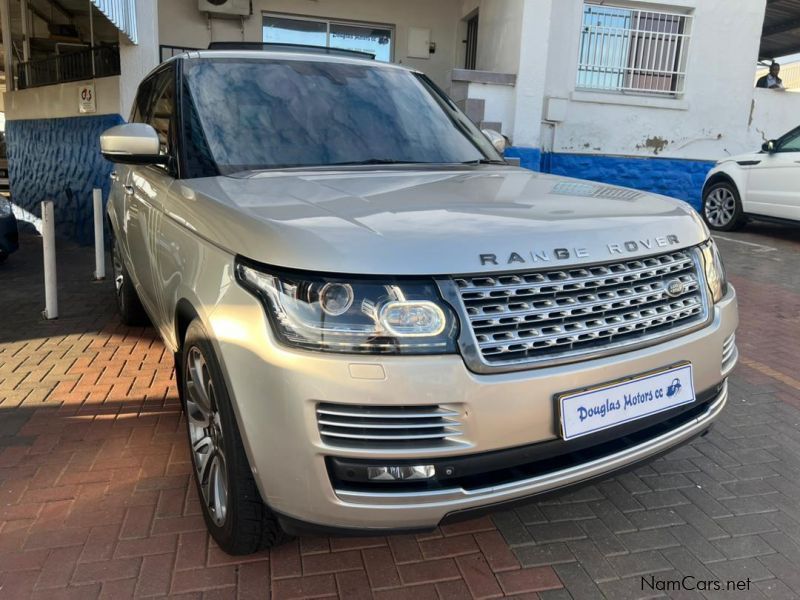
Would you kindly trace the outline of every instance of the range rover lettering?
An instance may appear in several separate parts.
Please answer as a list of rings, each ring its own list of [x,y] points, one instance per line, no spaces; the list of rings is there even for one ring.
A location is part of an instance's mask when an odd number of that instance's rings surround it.
[[[482,133],[424,73],[342,52],[271,49],[192,51],[164,62],[141,82],[129,122],[106,131],[100,140],[103,155],[115,163],[107,215],[112,234],[116,299],[124,323],[152,322],[174,355],[196,483],[208,529],[224,551],[250,553],[303,531],[387,533],[430,529],[485,509],[604,477],[655,457],[705,432],[727,402],[727,377],[736,362],[737,302],[708,229],[687,204],[665,197],[537,173],[504,162],[502,136]]]

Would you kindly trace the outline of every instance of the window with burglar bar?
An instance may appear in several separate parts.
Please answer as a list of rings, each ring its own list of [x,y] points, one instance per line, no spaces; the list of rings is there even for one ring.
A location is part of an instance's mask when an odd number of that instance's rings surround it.
[[[581,89],[657,95],[678,97],[684,93],[687,55],[691,31],[692,16],[675,12],[661,12],[587,3],[584,4],[577,80],[577,87]]]

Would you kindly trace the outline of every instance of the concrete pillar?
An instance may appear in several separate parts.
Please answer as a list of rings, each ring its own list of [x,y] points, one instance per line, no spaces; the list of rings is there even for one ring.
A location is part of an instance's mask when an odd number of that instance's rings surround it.
[[[157,0],[135,0],[136,10],[138,44],[131,44],[124,35],[120,33],[120,64],[121,68],[120,89],[120,102],[122,116],[127,119],[134,99],[138,85],[145,75],[151,71],[159,63],[158,16],[158,5]]]
[[[0,29],[2,36],[4,51],[4,65],[6,80],[6,91],[13,91],[16,89],[14,75],[13,54],[11,30],[10,0],[0,0]]]
[[[524,0],[520,49],[520,60],[516,86],[516,99],[513,142],[515,146],[541,148],[541,127],[549,49],[550,45],[553,0]]]

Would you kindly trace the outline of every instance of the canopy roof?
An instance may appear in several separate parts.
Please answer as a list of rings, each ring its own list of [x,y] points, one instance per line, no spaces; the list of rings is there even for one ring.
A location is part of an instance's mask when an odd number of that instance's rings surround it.
[[[759,59],[771,59],[800,52],[800,0],[767,0],[766,12],[759,54]]]

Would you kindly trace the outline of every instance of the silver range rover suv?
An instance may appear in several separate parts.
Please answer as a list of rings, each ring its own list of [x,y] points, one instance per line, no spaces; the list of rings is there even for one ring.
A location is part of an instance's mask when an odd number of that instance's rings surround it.
[[[165,62],[142,81],[129,123],[107,130],[100,140],[105,157],[116,163],[108,208],[118,306],[125,323],[152,322],[175,357],[197,487],[208,528],[221,547],[231,553],[249,553],[306,530],[377,532],[429,529],[480,510],[604,477],[656,456],[705,432],[726,404],[728,376],[737,359],[734,332],[738,322],[736,299],[707,228],[687,204],[664,197],[541,174],[506,164],[497,148],[503,140],[480,132],[428,78],[418,72],[361,58],[313,52],[210,50],[185,54]]]

